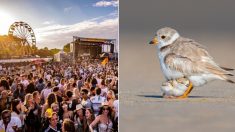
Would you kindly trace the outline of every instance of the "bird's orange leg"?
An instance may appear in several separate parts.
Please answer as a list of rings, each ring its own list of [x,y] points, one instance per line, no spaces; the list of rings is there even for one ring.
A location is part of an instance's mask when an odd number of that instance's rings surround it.
[[[176,97],[176,99],[178,99],[187,98],[190,92],[192,91],[193,87],[192,83],[190,82],[188,87],[186,91],[185,91],[183,95]]]

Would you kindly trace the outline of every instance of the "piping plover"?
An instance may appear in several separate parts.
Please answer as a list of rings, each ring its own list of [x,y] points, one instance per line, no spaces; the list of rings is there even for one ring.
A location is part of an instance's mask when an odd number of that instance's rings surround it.
[[[159,57],[161,68],[165,77],[167,81],[171,80],[175,80],[181,78],[185,78],[189,79],[193,86],[201,86],[205,84],[210,81],[218,79],[228,81],[226,82],[235,83],[227,76],[234,76],[229,70],[235,70],[230,68],[221,67],[216,63],[214,61],[205,48],[194,40],[182,37],[179,34],[176,30],[168,27],[166,27],[158,30],[156,34],[152,40],[149,44],[157,44],[158,57]]]

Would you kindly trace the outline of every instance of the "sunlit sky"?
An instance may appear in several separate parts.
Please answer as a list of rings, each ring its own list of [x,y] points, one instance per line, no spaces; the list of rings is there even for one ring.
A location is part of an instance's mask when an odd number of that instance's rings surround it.
[[[16,21],[22,21],[28,23],[33,29],[35,33],[37,42],[37,47],[61,48],[67,43],[72,41],[72,36],[91,37],[103,38],[118,39],[118,0],[9,0],[1,0],[0,5],[0,35],[7,35],[10,25]]]

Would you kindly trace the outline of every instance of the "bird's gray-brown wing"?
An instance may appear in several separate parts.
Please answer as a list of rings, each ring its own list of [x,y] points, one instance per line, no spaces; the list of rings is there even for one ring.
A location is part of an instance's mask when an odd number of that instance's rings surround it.
[[[190,39],[180,37],[171,45],[170,50],[171,52],[165,56],[164,60],[166,65],[171,69],[183,73],[185,76],[190,75],[205,73],[212,73],[220,75],[232,75],[231,73],[227,71],[220,68],[213,60],[213,59],[205,49],[201,45],[194,41]]]

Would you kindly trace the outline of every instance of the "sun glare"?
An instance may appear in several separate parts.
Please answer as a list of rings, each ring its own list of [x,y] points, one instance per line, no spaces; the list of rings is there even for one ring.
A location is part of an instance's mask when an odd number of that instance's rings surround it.
[[[14,23],[14,20],[12,16],[5,12],[0,10],[0,35],[7,35],[8,33],[9,28],[12,23]]]

